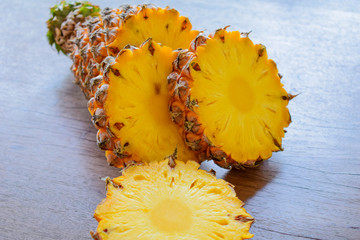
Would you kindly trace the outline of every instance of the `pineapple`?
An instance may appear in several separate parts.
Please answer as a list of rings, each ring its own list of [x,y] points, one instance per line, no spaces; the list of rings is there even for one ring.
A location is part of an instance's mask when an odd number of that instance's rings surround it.
[[[85,95],[89,99],[88,106],[94,125],[98,128],[97,141],[100,148],[106,151],[106,156],[110,165],[120,168],[133,161],[149,161],[163,156],[177,145],[179,150],[179,159],[196,159],[195,155],[186,146],[170,118],[167,105],[169,100],[167,89],[166,77],[172,70],[172,62],[176,56],[174,49],[187,47],[199,32],[191,30],[192,26],[188,19],[179,15],[176,10],[168,8],[164,9],[149,5],[130,6],[126,5],[116,9],[105,8],[100,14],[100,9],[87,2],[68,3],[63,1],[51,9],[52,16],[48,21],[48,35],[50,43],[55,45],[57,49],[69,55],[73,61],[72,70],[78,83]],[[138,46],[150,37],[154,40],[147,41],[139,50],[131,45]],[[112,66],[116,61],[121,62],[123,66],[116,64]],[[165,46],[161,48],[155,41]]]
[[[243,203],[237,197],[232,185],[221,179],[216,179],[213,172],[207,172],[203,170],[198,170],[199,164],[193,161],[184,162],[175,160],[173,155],[160,162],[153,162],[140,165],[132,165],[124,169],[121,176],[112,180],[106,177],[107,194],[106,199],[99,204],[95,211],[94,217],[99,222],[96,233],[91,232],[92,237],[97,240],[134,239],[159,240],[190,240],[222,239],[233,240],[248,239],[253,237],[249,230],[254,220],[243,207]]]
[[[182,48],[186,48],[197,35],[198,31],[191,30],[192,26],[188,18],[182,16],[174,9],[167,8],[163,9],[152,5],[143,5],[135,6],[125,5],[117,9],[104,8],[100,14],[100,8],[87,2],[81,2],[69,3],[63,1],[51,9],[51,17],[48,21],[48,37],[50,44],[54,44],[58,50],[63,52],[71,57],[73,61],[72,70],[79,85],[87,98],[93,97],[101,78],[100,65],[107,56],[116,56],[122,48],[129,44],[131,45],[138,46],[150,37],[155,41],[173,49]]]
[[[180,51],[174,63],[174,71],[168,77],[169,92],[172,97],[170,103],[170,110],[173,121],[181,128],[181,133],[188,146],[198,154],[200,159],[212,159],[219,165],[226,168],[233,166],[238,168],[256,165],[259,161],[271,158],[272,152],[282,150],[282,140],[285,132],[284,128],[290,124],[291,120],[287,107],[288,103],[294,96],[287,93],[280,81],[281,77],[274,62],[268,58],[265,47],[260,44],[254,45],[246,34],[241,35],[238,31],[229,32],[224,27],[208,37],[200,35],[192,42],[189,50]]]
[[[73,41],[76,37],[76,32],[75,28],[77,23],[83,23],[86,17],[90,18],[100,16],[100,8],[86,1],[84,2],[70,2],[62,1],[50,9],[51,17],[47,22],[48,28],[47,36],[50,46],[54,44],[57,50],[61,51],[65,54],[70,54],[74,49],[74,43]]]
[[[106,156],[109,164],[120,168],[130,163],[139,161],[148,162],[165,155],[177,146],[180,160],[196,159],[195,153],[188,149],[181,136],[176,125],[172,123],[168,109],[168,103],[170,99],[168,92],[166,78],[172,71],[172,64],[178,53],[167,46],[160,46],[150,38],[138,48],[129,46],[120,51],[116,59],[110,56],[105,59],[103,80],[100,84],[95,95],[89,102],[89,109],[94,124],[98,129],[97,139],[99,147],[106,151]]]

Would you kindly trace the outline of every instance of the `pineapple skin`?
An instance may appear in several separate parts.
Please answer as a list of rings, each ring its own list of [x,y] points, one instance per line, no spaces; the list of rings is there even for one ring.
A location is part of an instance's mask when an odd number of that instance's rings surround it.
[[[49,31],[47,35],[50,45],[54,44],[57,50],[62,52],[67,55],[72,59],[73,63],[70,69],[73,73],[75,78],[75,83],[79,85],[86,98],[89,99],[94,96],[102,79],[101,69],[103,65],[107,64],[102,62],[109,54],[109,50],[106,46],[115,40],[122,22],[130,14],[136,14],[142,8],[146,8],[146,6],[135,6],[125,5],[117,9],[104,8],[101,12],[99,7],[88,2],[89,1],[70,3],[63,1],[51,8],[51,17],[47,22]]]
[[[182,37],[186,36],[181,46],[173,45],[174,49],[181,47],[185,47],[199,32],[192,29],[191,24],[187,17],[180,16],[178,12],[174,9],[166,8],[163,9],[150,4],[144,4],[136,6],[128,5],[123,5],[116,9],[106,8],[100,12],[100,8],[86,1],[82,2],[69,3],[63,1],[51,9],[51,17],[47,22],[49,31],[47,35],[50,45],[54,44],[57,50],[69,55],[73,62],[71,69],[75,77],[75,81],[80,87],[87,99],[89,99],[94,96],[101,81],[101,69],[105,63],[103,63],[106,57],[111,56],[115,57],[124,46],[131,45],[138,46],[144,42],[148,37],[153,37],[147,29],[138,30],[137,35],[131,38],[127,38],[128,31],[134,31],[132,24],[139,24],[139,21],[148,21],[149,15],[152,18],[170,16],[167,20],[172,21],[178,21],[173,25],[179,27],[178,31],[185,33]],[[155,41],[165,44],[162,41],[163,34],[158,34]],[[162,33],[172,35],[168,32],[168,28],[164,28]],[[130,27],[126,27],[128,22]]]
[[[94,217],[99,223],[96,233],[91,232],[91,236],[96,240],[135,239],[164,239],[173,240],[192,239],[196,240],[209,239],[248,239],[254,236],[248,231],[255,220],[243,207],[244,203],[238,199],[232,185],[221,179],[216,179],[214,170],[207,172],[199,169],[199,163],[192,161],[183,162],[177,160],[174,154],[161,161],[154,161],[147,163],[135,164],[124,168],[121,176],[112,180],[109,178],[105,178],[107,191],[106,198],[96,208]],[[167,217],[168,212],[172,213]]]
[[[73,51],[73,40],[76,36],[75,26],[79,23],[84,22],[86,17],[94,17],[99,15],[100,9],[98,6],[92,4],[87,1],[83,1],[67,2],[63,0],[50,9],[50,14],[51,16],[47,23],[48,30],[47,35],[48,40],[50,45],[54,45],[58,52],[62,52],[67,55]]]
[[[121,139],[117,138],[114,133],[110,129],[109,118],[105,110],[105,105],[107,98],[108,94],[109,82],[109,76],[110,72],[115,72],[116,75],[116,69],[111,68],[116,62],[116,58],[109,56],[102,62],[101,69],[101,74],[96,78],[97,82],[96,86],[92,86],[96,91],[88,102],[88,110],[92,116],[91,120],[96,129],[98,129],[96,138],[98,147],[105,152],[106,159],[109,165],[114,167],[121,168],[128,166],[141,161],[136,155],[128,152],[125,148],[124,144],[122,144]],[[130,50],[131,51],[138,49],[140,49],[132,46],[130,46],[123,49],[122,51]],[[124,126],[119,124],[116,128],[120,129]]]
[[[197,114],[195,110],[198,106],[197,99],[193,99],[191,90],[194,85],[194,80],[190,71],[201,71],[200,66],[193,61],[197,59],[197,51],[199,47],[206,47],[208,39],[220,39],[224,44],[225,37],[228,33],[226,28],[216,30],[215,33],[211,34],[207,37],[200,34],[194,39],[190,45],[189,50],[181,50],[173,64],[174,71],[168,76],[168,87],[171,98],[169,105],[170,114],[174,123],[179,126],[179,130],[189,148],[195,151],[201,161],[212,159],[218,165],[224,168],[229,168],[234,167],[240,169],[257,166],[263,161],[271,157],[271,155],[265,158],[260,156],[255,159],[248,159],[244,162],[240,162],[233,158],[230,152],[226,152],[221,146],[217,146],[213,144],[205,133],[206,125],[202,121],[201,117]],[[281,98],[286,105],[295,95],[288,94],[282,89],[284,93]],[[260,44],[254,46],[257,50],[260,57],[266,54],[265,47]],[[286,128],[291,122],[291,116],[286,108],[287,113],[284,125]],[[281,142],[280,143],[273,137],[274,145],[277,151],[282,151]],[[268,62],[271,66],[277,72],[276,64],[269,58]],[[248,34],[245,34],[245,38],[248,38]],[[278,74],[280,80],[282,76]],[[283,129],[283,133],[287,132]]]
[[[135,14],[142,8],[127,5],[117,9],[113,9],[107,8],[101,11],[101,15],[87,18],[86,21],[80,23],[75,27],[76,36],[73,40],[74,43],[73,50],[69,55],[73,62],[71,69],[75,77],[75,83],[79,85],[82,91],[87,99],[94,97],[102,80],[104,72],[108,66],[109,62],[111,58],[106,59],[110,54],[111,48],[107,47],[115,40],[122,22],[130,14]]]

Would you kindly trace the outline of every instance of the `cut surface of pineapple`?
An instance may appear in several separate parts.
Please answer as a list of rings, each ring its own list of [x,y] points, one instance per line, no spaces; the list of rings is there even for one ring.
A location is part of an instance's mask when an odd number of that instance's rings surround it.
[[[192,52],[179,54],[176,62],[185,62],[184,67],[175,71],[180,75],[172,86],[170,91],[173,96],[172,105],[172,115],[177,116],[181,115],[185,118],[176,122],[184,129],[183,134],[189,147],[203,154],[204,158],[212,158],[220,165],[225,167],[234,166],[238,167],[255,165],[258,161],[270,158],[273,151],[282,150],[281,143],[284,136],[284,130],[291,122],[287,105],[291,96],[284,90],[276,65],[272,60],[268,59],[265,47],[260,44],[255,45],[247,36],[243,37],[237,31],[229,32],[221,28],[208,38],[198,37],[192,44]],[[179,92],[174,90],[182,87],[182,94],[186,97],[178,98]],[[193,126],[198,126],[194,130]]]
[[[232,185],[221,179],[217,179],[213,174],[199,169],[199,164],[193,161],[184,162],[171,159],[171,157],[159,162],[153,162],[136,166],[131,166],[125,169],[122,176],[111,180],[107,178],[107,198],[96,208],[94,216],[99,223],[96,233],[92,233],[93,239],[112,240],[118,239],[175,240],[187,239],[198,240],[209,240],[218,239],[231,240],[248,239],[254,236],[248,232],[254,220],[243,207],[243,203],[238,199]]]
[[[149,162],[154,159],[158,159],[170,152],[177,146],[178,150],[179,160],[196,159],[196,155],[187,147],[178,131],[177,126],[172,123],[168,108],[169,97],[167,86],[167,76],[172,70],[172,62],[178,53],[167,46],[161,46],[149,38],[140,48],[131,47],[122,50],[107,69],[106,76],[95,98],[96,109],[93,114],[93,119],[96,125],[99,126],[98,143],[101,148],[107,151],[107,158],[109,163],[117,167],[123,167],[129,161],[140,161]]]
[[[150,5],[140,5],[136,7],[123,8],[127,14],[118,30],[116,38],[108,47],[109,47],[110,54],[115,55],[124,47],[128,44],[138,46],[143,43],[146,39],[150,37],[157,42],[172,48],[172,49],[187,48],[192,40],[196,37],[199,32],[200,31],[192,30],[192,26],[188,18],[183,16],[180,16],[178,11],[175,10],[168,7],[164,8],[160,8]]]

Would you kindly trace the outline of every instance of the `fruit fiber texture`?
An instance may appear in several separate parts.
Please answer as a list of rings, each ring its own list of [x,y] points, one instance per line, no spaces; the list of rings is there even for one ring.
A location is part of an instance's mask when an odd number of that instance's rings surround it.
[[[171,120],[168,109],[169,96],[167,86],[166,77],[172,70],[172,61],[176,58],[177,52],[166,46],[161,46],[149,38],[139,48],[133,47],[127,47],[120,51],[116,58],[109,57],[110,61],[96,94],[89,102],[89,110],[93,116],[93,123],[98,129],[97,139],[99,147],[106,151],[106,156],[109,164],[118,167],[122,167],[133,162],[149,162],[158,157],[167,155],[177,147],[179,159],[184,160],[190,159],[195,160],[197,156],[186,145],[178,132],[178,128]]]
[[[106,178],[107,194],[106,199],[96,208],[94,216],[99,223],[96,233],[91,233],[94,239],[99,240],[134,239],[161,240],[211,240],[215,239],[234,240],[248,239],[254,236],[248,232],[254,220],[243,207],[243,203],[238,199],[232,185],[221,179],[216,179],[213,172],[207,172],[203,170],[198,170],[199,164],[193,161],[184,162],[175,160],[171,156],[162,161],[130,166],[124,169],[122,176],[111,180]]]
[[[168,76],[168,86],[171,97],[170,108],[172,119],[180,128],[181,133],[188,147],[197,153],[200,159],[214,159],[215,163],[226,168],[233,166],[238,168],[254,166],[259,162],[271,157],[272,152],[282,150],[281,144],[285,132],[284,128],[290,124],[291,120],[287,105],[289,101],[293,96],[287,93],[280,81],[281,77],[274,62],[268,58],[265,47],[260,44],[254,45],[252,41],[248,38],[248,34],[241,35],[238,31],[230,32],[223,28],[208,37],[200,35],[193,41],[189,49],[180,51],[173,65],[175,70]]]

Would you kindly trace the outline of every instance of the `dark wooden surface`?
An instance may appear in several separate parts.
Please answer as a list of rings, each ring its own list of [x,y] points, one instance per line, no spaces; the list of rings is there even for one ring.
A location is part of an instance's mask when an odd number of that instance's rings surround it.
[[[269,57],[275,59],[287,90],[293,94],[302,93],[288,105],[294,122],[289,127],[283,144],[285,151],[276,154],[258,168],[241,171],[228,171],[217,168],[210,162],[203,164],[204,169],[216,168],[219,177],[224,178],[235,185],[239,198],[246,202],[246,208],[257,220],[252,229],[256,239],[360,239],[360,26],[360,9],[358,1],[211,1],[197,1],[167,2],[190,18],[195,28],[208,31],[231,24],[230,30],[252,31],[250,36],[253,41],[267,46]],[[33,239],[89,239],[89,231],[98,225],[92,217],[94,209],[105,195],[105,187],[100,178],[106,176],[115,177],[120,173],[117,169],[107,166],[103,152],[98,149],[95,140],[96,131],[91,123],[85,100],[77,86],[72,83],[73,77],[69,69],[71,62],[65,56],[59,55],[47,43],[45,22],[49,15],[49,9],[56,1],[37,1],[1,0],[0,5],[1,12],[0,31],[0,114],[0,234],[0,239],[22,240]],[[103,7],[115,7],[125,2],[112,0],[107,2],[93,1]],[[164,6],[161,0],[152,2]]]

